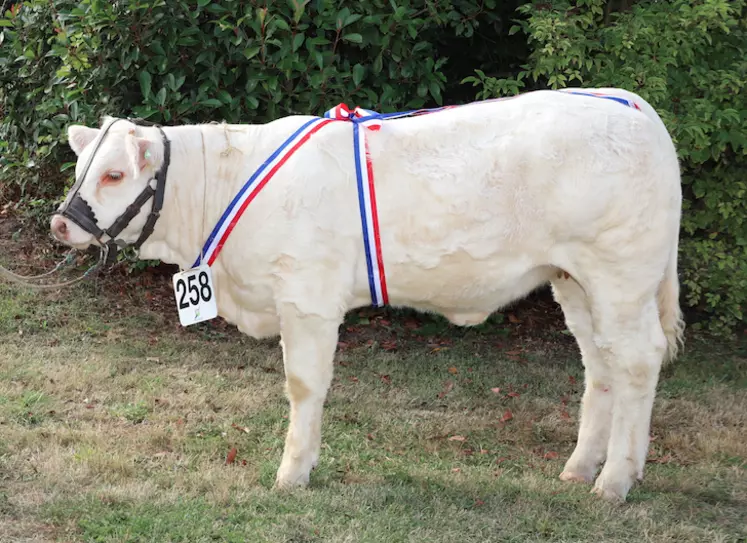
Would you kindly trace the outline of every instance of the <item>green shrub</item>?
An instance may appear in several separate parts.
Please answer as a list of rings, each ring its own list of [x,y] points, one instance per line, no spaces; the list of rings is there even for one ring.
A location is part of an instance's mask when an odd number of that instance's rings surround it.
[[[464,80],[480,87],[478,98],[517,93],[531,88],[616,85],[638,92],[659,111],[675,140],[682,160],[685,201],[680,261],[684,300],[692,309],[711,315],[710,328],[724,331],[744,319],[742,307],[747,297],[747,200],[744,173],[747,169],[747,17],[744,0],[642,1],[619,13],[609,8],[630,5],[633,0],[549,0],[531,3],[526,0],[460,0],[439,3],[422,0],[374,0],[367,2],[333,2],[329,0],[238,1],[184,0],[26,0],[0,15],[0,203],[7,198],[43,224],[70,182],[74,157],[66,145],[66,127],[72,123],[97,124],[101,115],[138,116],[167,124],[210,121],[265,122],[287,114],[319,114],[339,102],[387,111],[469,101],[475,91],[460,82],[477,68],[477,76]],[[510,28],[517,9],[520,20]]]
[[[637,2],[629,11],[615,13],[609,9],[618,2],[599,0],[554,0],[520,6],[521,16],[510,32],[525,32],[531,49],[527,64],[515,77],[502,77],[481,71],[466,80],[480,87],[479,97],[489,97],[516,93],[527,88],[579,86],[616,86],[637,92],[660,113],[677,146],[683,171],[684,202],[680,264],[685,303],[697,311],[713,315],[707,326],[716,331],[726,331],[744,319],[744,305],[747,300],[747,11],[744,0],[682,0]]]
[[[71,172],[62,175],[74,157],[66,147],[66,127],[73,123],[97,124],[101,114],[137,116],[166,124],[223,120],[230,122],[264,122],[289,114],[320,114],[340,102],[376,109],[392,110],[442,104],[448,54],[461,39],[463,50],[472,46],[477,28],[496,29],[520,2],[515,0],[498,9],[495,0],[480,2],[462,0],[441,4],[412,0],[374,0],[366,2],[335,2],[328,0],[241,1],[237,0],[136,0],[110,1],[29,0],[15,4],[0,20],[0,106],[3,112],[0,135],[3,142],[0,180],[14,197],[20,193],[25,210],[34,205],[49,212],[53,198],[59,198]],[[484,55],[491,49],[483,43],[481,50]]]

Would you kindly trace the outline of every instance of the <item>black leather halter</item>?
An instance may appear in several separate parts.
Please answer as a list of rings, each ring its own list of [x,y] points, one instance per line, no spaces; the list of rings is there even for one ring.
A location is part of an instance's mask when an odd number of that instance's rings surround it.
[[[126,119],[138,125],[157,127],[161,135],[164,147],[163,163],[153,178],[150,179],[146,187],[118,218],[106,229],[99,228],[95,214],[89,204],[80,196],[79,191],[91,165],[93,159],[110,128],[121,119],[116,119],[105,128],[89,157],[80,177],[76,181],[65,200],[56,212],[67,218],[95,237],[100,244],[108,249],[107,263],[112,263],[116,257],[118,250],[131,244],[116,238],[140,211],[147,201],[153,197],[151,210],[139,237],[132,245],[137,250],[153,232],[162,208],[164,199],[167,170],[170,163],[170,143],[159,124],[149,123],[140,119]],[[152,179],[156,179],[156,189],[151,188]],[[107,242],[102,239],[104,235],[109,236]]]

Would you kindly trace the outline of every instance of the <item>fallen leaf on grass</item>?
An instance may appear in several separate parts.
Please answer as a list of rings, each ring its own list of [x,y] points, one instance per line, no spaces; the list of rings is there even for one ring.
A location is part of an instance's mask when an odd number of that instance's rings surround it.
[[[442,398],[447,394],[453,389],[454,384],[452,381],[448,380],[444,382],[443,390],[437,395],[438,398]]]
[[[549,452],[545,453],[544,458],[546,460],[552,460],[557,459],[559,455],[557,452],[553,451],[547,451]]]
[[[520,394],[512,391],[507,394],[508,397],[512,397],[517,398],[515,397],[520,397]]]
[[[576,383],[576,378],[574,376],[570,375],[569,374],[568,379],[570,383],[570,384],[575,385]]]
[[[499,387],[495,387],[490,389],[492,390],[491,391],[496,394],[500,394],[501,390],[501,388]]]
[[[232,464],[235,460],[237,454],[237,450],[234,446],[229,452],[226,459],[226,465]]]
[[[359,380],[358,378],[354,376],[350,376],[349,379],[350,381],[355,383],[359,382]]]
[[[247,427],[243,427],[238,425],[234,423],[232,423],[231,427],[241,432],[247,433],[248,434],[249,433],[249,429]]]
[[[523,353],[522,352],[521,350],[511,350],[513,351],[509,351],[505,352],[506,355],[511,356],[517,356]]]
[[[463,442],[467,439],[463,436],[459,435],[455,435],[448,438],[449,441],[456,441]]]
[[[452,468],[452,470],[450,470],[454,473],[457,473],[461,471],[461,469],[459,468]]]
[[[379,376],[382,382],[388,385],[392,384],[391,383],[391,378],[389,375],[385,374],[380,374]]]
[[[500,420],[501,422],[505,422],[509,421],[513,419],[513,415],[510,409],[507,409]]]
[[[522,322],[522,320],[517,317],[513,313],[509,313],[508,315],[508,319],[510,323],[514,324],[518,324]]]
[[[407,328],[411,330],[415,330],[421,328],[422,324],[418,321],[413,319],[412,319],[405,320],[404,325]]]
[[[390,341],[383,341],[381,344],[382,349],[389,352],[398,350],[397,349],[397,343],[394,341],[388,340]]]
[[[458,369],[455,367],[453,366],[448,368],[448,372],[453,375],[455,375],[458,373]]]

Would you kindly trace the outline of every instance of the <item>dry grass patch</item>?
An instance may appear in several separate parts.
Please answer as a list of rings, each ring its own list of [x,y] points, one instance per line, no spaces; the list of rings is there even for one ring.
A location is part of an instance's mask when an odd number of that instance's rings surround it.
[[[717,364],[704,364],[713,348],[691,351],[663,375],[654,417],[652,452],[644,483],[633,489],[628,505],[613,507],[595,500],[585,485],[565,485],[556,478],[575,441],[583,372],[571,339],[555,331],[528,340],[517,334],[522,326],[497,323],[471,330],[455,329],[440,321],[409,313],[352,315],[343,330],[335,378],[325,411],[323,452],[309,489],[282,493],[271,489],[288,425],[278,341],[254,342],[218,322],[181,329],[173,312],[155,310],[169,295],[163,278],[150,278],[151,285],[117,291],[112,285],[86,286],[57,295],[37,295],[0,287],[0,541],[130,542],[361,541],[555,541],[743,541],[747,501],[745,424],[744,349],[741,344],[720,345]],[[234,462],[225,464],[230,449],[238,450]]]

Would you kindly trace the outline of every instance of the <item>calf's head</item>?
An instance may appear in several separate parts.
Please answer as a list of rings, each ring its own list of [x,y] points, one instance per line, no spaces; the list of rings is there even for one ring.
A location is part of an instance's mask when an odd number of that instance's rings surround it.
[[[80,125],[73,125],[68,128],[69,145],[78,157],[76,168],[76,182],[52,218],[50,225],[53,236],[62,243],[80,249],[107,243],[111,238],[116,238],[120,244],[134,244],[141,236],[154,202],[155,191],[150,191],[149,187],[154,188],[156,175],[165,177],[164,154],[168,152],[166,139],[158,137],[159,130],[143,128],[127,120],[106,118],[100,128],[91,128]],[[141,204],[138,210],[132,209],[128,217],[128,207],[137,202]]]

